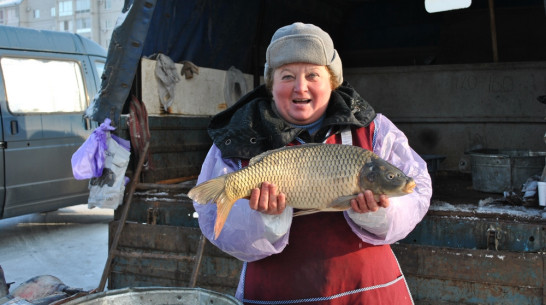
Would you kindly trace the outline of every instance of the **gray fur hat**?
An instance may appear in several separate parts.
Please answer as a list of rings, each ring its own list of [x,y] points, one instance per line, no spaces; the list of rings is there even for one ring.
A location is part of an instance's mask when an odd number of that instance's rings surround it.
[[[275,69],[286,64],[300,62],[328,66],[337,78],[340,85],[343,81],[342,64],[339,56],[333,45],[330,35],[315,25],[297,22],[290,25],[279,28],[274,34],[268,47],[266,53],[266,59],[264,77],[267,83],[268,69]]]

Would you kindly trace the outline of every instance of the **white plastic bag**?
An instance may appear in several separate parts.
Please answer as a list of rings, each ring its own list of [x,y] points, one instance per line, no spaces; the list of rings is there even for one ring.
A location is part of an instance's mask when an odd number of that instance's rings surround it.
[[[100,177],[90,179],[89,184],[90,195],[89,193],[88,207],[91,208],[95,207],[116,209],[122,203],[125,187],[125,174],[129,161],[130,154],[128,141],[117,137],[113,135],[108,134],[106,155],[102,174]]]

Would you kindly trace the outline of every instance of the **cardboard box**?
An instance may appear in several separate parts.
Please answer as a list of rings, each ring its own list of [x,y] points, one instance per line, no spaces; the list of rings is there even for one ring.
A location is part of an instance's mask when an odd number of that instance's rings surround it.
[[[233,104],[242,96],[252,89],[253,81],[253,76],[249,74],[244,74],[240,73],[238,78],[228,71],[199,67],[199,73],[193,75],[193,78],[187,79],[181,73],[184,64],[175,63],[176,70],[181,80],[175,84],[173,102],[168,112],[165,111],[159,99],[158,88],[159,84],[156,75],[156,61],[144,58],[141,59],[141,82],[142,100],[146,107],[148,114],[176,114],[206,116],[217,114]]]

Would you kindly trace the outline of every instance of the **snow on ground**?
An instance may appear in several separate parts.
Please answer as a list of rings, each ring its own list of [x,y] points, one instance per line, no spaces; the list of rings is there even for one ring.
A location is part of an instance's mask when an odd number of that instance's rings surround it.
[[[15,282],[11,287],[10,292],[19,285],[32,277],[40,275],[52,275],[57,277],[65,284],[70,287],[83,289],[87,291],[98,287],[106,261],[108,253],[108,224],[113,218],[113,210],[107,209],[87,209],[87,203],[46,213],[38,213],[0,220],[0,265],[3,269],[6,282]]]
[[[458,212],[470,212],[480,214],[495,214],[512,216],[522,218],[539,218],[546,219],[546,209],[543,207],[527,207],[523,206],[502,204],[498,200],[491,198],[484,198],[486,199],[480,200],[478,204],[459,204],[455,205],[442,201],[434,201],[431,205],[429,210],[434,211],[451,212],[449,211]]]

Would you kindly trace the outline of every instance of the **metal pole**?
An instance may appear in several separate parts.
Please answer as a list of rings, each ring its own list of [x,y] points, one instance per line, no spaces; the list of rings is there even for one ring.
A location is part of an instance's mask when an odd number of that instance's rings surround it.
[[[146,158],[147,152],[149,148],[150,142],[148,141],[144,147],[141,153],[138,164],[131,183],[123,209],[121,219],[119,220],[117,229],[113,239],[112,244],[109,250],[109,253],[101,279],[97,292],[101,292],[104,290],[107,278],[110,273],[111,265],[113,258],[117,252],[117,248],[120,238],[121,233],[128,216],[128,213],[132,198],[136,188],[142,168]]]
[[[193,270],[191,276],[189,284],[189,288],[190,286],[192,288],[196,286],[198,276],[201,264],[204,251],[205,243],[206,245],[206,240],[205,235],[201,234],[198,246],[196,253]]]

